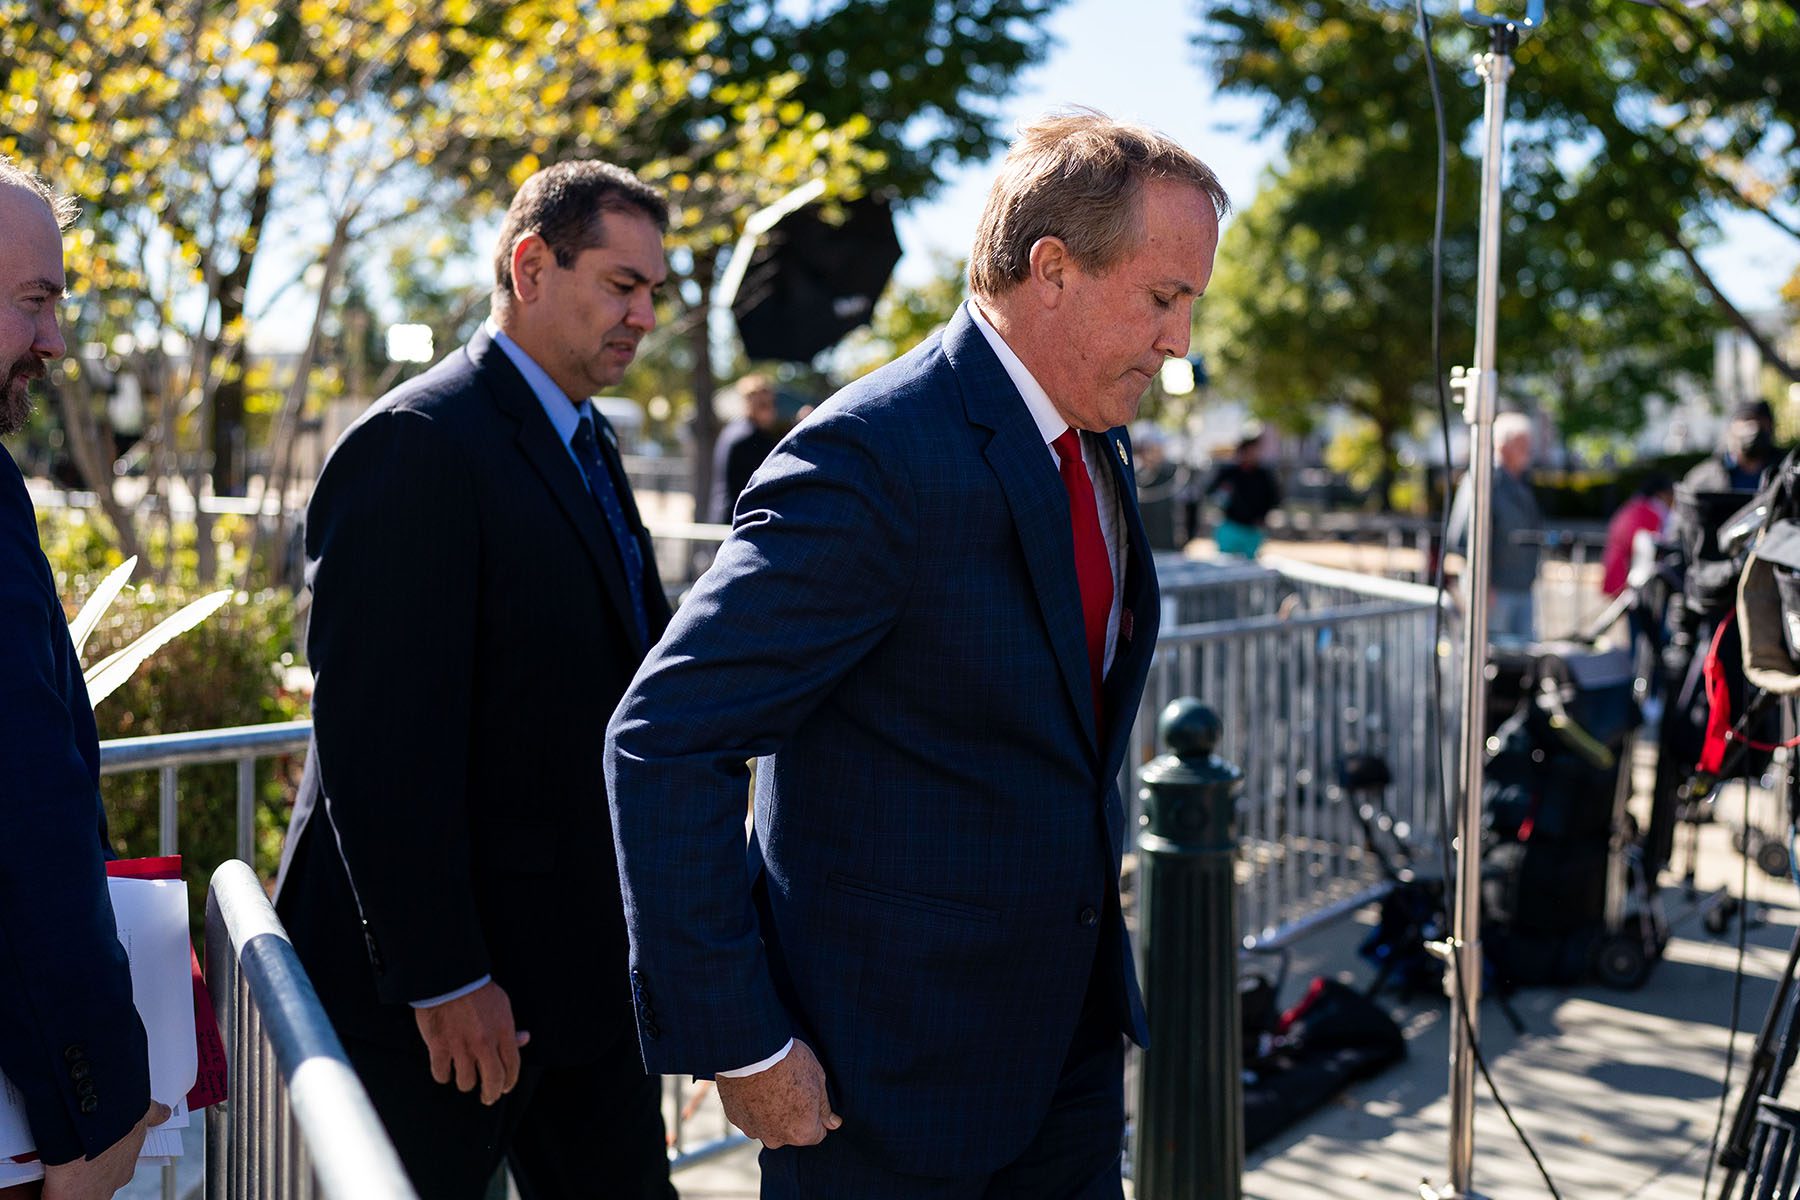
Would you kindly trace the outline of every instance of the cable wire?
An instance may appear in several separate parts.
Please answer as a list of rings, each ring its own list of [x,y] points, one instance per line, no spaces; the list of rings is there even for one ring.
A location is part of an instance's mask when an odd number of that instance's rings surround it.
[[[1750,903],[1748,892],[1750,855],[1747,850],[1742,856],[1736,954],[1724,1074],[1715,1126],[1710,1139],[1707,1161],[1702,1183],[1701,1200],[1705,1200],[1717,1159],[1731,1091],[1731,1079],[1734,1065],[1736,1040],[1739,1030]],[[1742,779],[1745,830],[1750,828],[1751,790],[1750,781],[1747,776]]]
[[[1431,24],[1422,0],[1414,0],[1434,114],[1436,137],[1436,176],[1432,248],[1431,355],[1434,386],[1439,412],[1443,451],[1445,491],[1439,534],[1439,551],[1432,576],[1436,594],[1431,645],[1430,692],[1434,717],[1442,722],[1442,658],[1439,652],[1447,594],[1445,573],[1450,509],[1451,417],[1442,359],[1443,270],[1442,252],[1446,205],[1448,144],[1441,89],[1431,42]],[[1476,1038],[1466,992],[1459,977],[1452,989],[1453,1004],[1480,1073],[1493,1099],[1534,1164],[1553,1200],[1562,1198],[1535,1147],[1505,1101],[1491,1075]],[[1440,811],[1440,849],[1446,890],[1452,880],[1450,839],[1453,817],[1447,747],[1442,737],[1437,738]],[[1460,954],[1449,954],[1449,971],[1460,972]]]

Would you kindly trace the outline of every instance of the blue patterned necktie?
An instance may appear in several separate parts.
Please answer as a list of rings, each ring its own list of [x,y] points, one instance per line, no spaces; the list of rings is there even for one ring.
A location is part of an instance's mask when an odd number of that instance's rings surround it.
[[[648,642],[648,626],[643,591],[643,560],[639,544],[626,518],[612,475],[599,450],[592,421],[583,415],[570,444],[581,466],[590,493],[596,502],[619,552],[640,639]]]

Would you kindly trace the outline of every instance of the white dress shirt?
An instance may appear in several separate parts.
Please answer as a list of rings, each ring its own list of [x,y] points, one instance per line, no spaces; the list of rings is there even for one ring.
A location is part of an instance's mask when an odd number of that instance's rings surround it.
[[[1101,529],[1113,577],[1113,594],[1107,624],[1102,672],[1109,671],[1114,660],[1122,611],[1126,537],[1116,481],[1110,462],[1110,448],[1104,436],[1084,431],[1079,434],[1085,466],[1093,486]],[[987,319],[974,301],[967,303],[969,313],[1024,400],[1046,444],[1053,465],[1060,474],[1061,460],[1052,443],[1071,427],[1060,415],[1041,385]]]

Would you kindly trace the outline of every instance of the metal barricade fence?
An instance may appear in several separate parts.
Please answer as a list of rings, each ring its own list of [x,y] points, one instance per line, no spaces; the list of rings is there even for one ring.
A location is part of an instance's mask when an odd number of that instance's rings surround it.
[[[304,753],[310,739],[311,721],[292,722],[110,740],[100,744],[101,772],[108,775],[150,770],[159,772],[159,855],[180,853],[180,771],[186,767],[231,762],[237,765],[235,844],[237,859],[253,862],[255,839],[256,764],[260,759]],[[748,1141],[727,1124],[715,1100],[695,1116],[687,1113],[697,1094],[692,1080],[673,1076],[665,1078],[665,1116],[674,1135],[671,1145],[671,1169],[678,1171],[709,1159]],[[162,1200],[178,1200],[176,1169],[172,1166],[162,1169]]]
[[[1218,752],[1244,769],[1241,923],[1245,947],[1274,947],[1379,897],[1385,885],[1356,814],[1337,789],[1337,766],[1348,754],[1378,754],[1388,762],[1395,779],[1387,801],[1400,840],[1419,846],[1430,845],[1438,827],[1435,747],[1442,734],[1431,701],[1432,630],[1436,593],[1430,588],[1279,560],[1255,564],[1158,564],[1164,596],[1164,621],[1122,777],[1131,830],[1137,827],[1142,766],[1156,755],[1155,718],[1170,700],[1195,695],[1219,713],[1225,725]]]
[[[217,868],[207,893],[206,978],[223,1036],[229,1072],[229,1098],[207,1111],[205,1200],[416,1200],[416,1195],[253,869],[233,859]]]

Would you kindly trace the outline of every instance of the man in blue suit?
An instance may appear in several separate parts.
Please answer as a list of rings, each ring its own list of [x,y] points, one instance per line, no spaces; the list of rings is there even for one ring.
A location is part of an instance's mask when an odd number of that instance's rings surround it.
[[[103,1200],[130,1180],[147,1127],[168,1119],[168,1109],[150,1099],[146,1036],[133,1002],[126,956],[117,935],[103,867],[109,850],[98,785],[98,744],[93,714],[21,474],[9,454],[0,449],[0,1068],[18,1091],[38,1154],[46,1166],[43,1196],[67,1200]],[[0,156],[0,436],[18,431],[30,413],[29,386],[66,353],[56,318],[65,287],[60,231],[75,217],[74,204]]]
[[[1116,887],[1125,825],[1117,781],[1155,642],[1159,600],[1123,431],[1162,360],[1188,350],[1192,303],[1208,282],[1226,197],[1211,170],[1156,132],[1079,111],[1025,128],[990,195],[970,264],[971,299],[938,336],[832,398],[784,439],[739,501],[733,533],[633,682],[610,724],[607,761],[641,1047],[652,1072],[715,1075],[728,1117],[761,1141],[764,1197],[1118,1198],[1124,1035],[1143,1042],[1146,1027]],[[743,834],[745,760],[759,759],[748,865]]]

